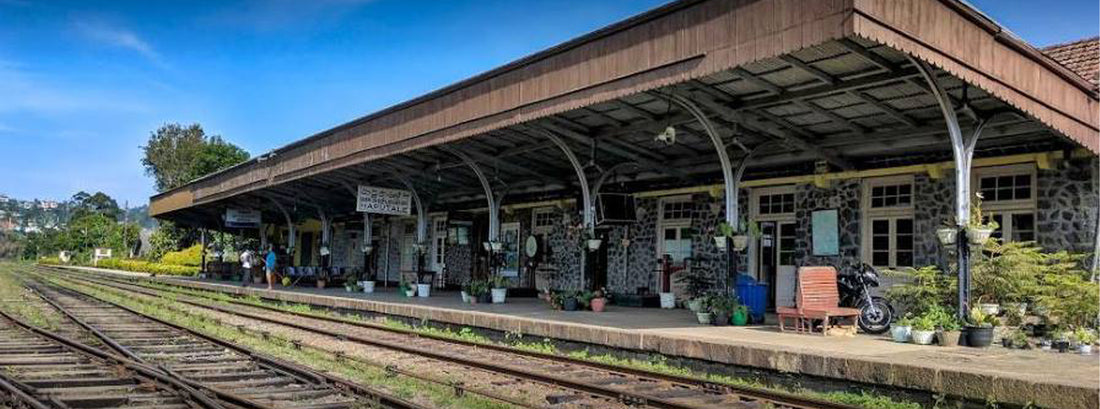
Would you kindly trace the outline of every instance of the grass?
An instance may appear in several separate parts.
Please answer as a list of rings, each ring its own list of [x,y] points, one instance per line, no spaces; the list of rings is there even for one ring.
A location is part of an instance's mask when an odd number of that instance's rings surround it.
[[[61,316],[55,313],[49,313],[38,300],[38,296],[25,287],[20,277],[15,274],[22,271],[16,264],[8,263],[0,263],[0,308],[9,313],[33,325],[44,329],[53,330],[58,328],[61,322]]]
[[[241,332],[232,327],[215,323],[205,314],[184,313],[179,311],[180,306],[171,306],[172,301],[143,302],[112,291],[91,286],[47,278],[52,284],[78,291],[98,299],[123,305],[145,314],[188,328],[205,335],[244,346],[269,355],[335,374],[360,384],[382,386],[396,396],[405,399],[425,399],[440,408],[501,409],[513,406],[471,394],[455,396],[453,388],[401,376],[394,376],[383,369],[349,360],[337,360],[333,354],[306,348],[298,349],[288,341],[270,337],[266,338]]]
[[[592,354],[585,350],[563,353],[550,338],[532,342],[524,341],[522,336],[508,335],[505,342],[498,342],[477,333],[472,328],[464,327],[457,331],[428,325],[415,326],[404,322],[386,317],[379,321],[382,325],[392,328],[445,338],[489,345],[505,345],[532,352],[569,357],[581,360],[707,381],[719,384],[757,389],[762,391],[783,393],[874,409],[918,409],[922,407],[919,403],[895,399],[891,397],[869,392],[830,391],[826,392],[801,388],[784,388],[766,385],[755,379],[695,371],[689,368],[669,364],[666,356],[656,354],[646,360],[623,358],[610,354]],[[282,310],[322,317],[332,317],[368,321],[364,317],[357,315],[346,316],[324,308],[316,308],[308,304],[265,301],[257,296],[235,297],[226,293],[188,288],[155,282],[133,284],[170,293],[180,293],[225,303],[236,301],[252,305],[272,307]]]

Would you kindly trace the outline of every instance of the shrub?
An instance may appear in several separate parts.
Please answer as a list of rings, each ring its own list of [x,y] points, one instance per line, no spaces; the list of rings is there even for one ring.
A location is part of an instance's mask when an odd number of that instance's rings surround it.
[[[193,266],[184,266],[152,262],[134,259],[105,259],[99,261],[98,267],[128,271],[165,275],[197,275],[201,268]]]
[[[885,291],[886,297],[907,312],[915,316],[919,316],[947,305],[952,305],[957,289],[957,278],[952,274],[945,274],[937,266],[925,266],[917,269],[889,270],[884,271],[885,275],[902,277],[904,282],[895,285]]]
[[[180,266],[191,266],[196,267],[201,266],[202,250],[201,245],[195,245],[179,251],[168,252],[160,258],[161,263]]]

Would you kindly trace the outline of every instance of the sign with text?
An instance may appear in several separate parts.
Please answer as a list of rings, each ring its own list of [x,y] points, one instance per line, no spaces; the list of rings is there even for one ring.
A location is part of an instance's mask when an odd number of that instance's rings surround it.
[[[227,208],[225,216],[225,226],[229,228],[259,228],[261,223],[261,211],[254,209]]]
[[[357,211],[377,214],[396,215],[410,215],[411,211],[412,193],[406,190],[394,189],[359,185],[358,187],[357,204]]]

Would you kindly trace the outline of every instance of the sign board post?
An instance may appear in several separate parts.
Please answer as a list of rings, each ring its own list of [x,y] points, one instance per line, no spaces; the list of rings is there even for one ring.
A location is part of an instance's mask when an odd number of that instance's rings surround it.
[[[411,215],[412,201],[412,195],[410,191],[398,189],[393,189],[359,185],[357,193],[357,202],[356,207],[358,212],[391,215],[400,215],[404,216]]]

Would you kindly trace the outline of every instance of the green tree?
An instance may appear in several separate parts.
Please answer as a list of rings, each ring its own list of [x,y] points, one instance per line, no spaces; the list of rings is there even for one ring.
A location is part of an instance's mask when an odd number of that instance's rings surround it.
[[[162,192],[184,185],[195,179],[247,160],[250,156],[246,151],[224,140],[218,135],[207,135],[200,124],[192,124],[186,127],[173,123],[162,126],[152,133],[147,144],[142,147],[144,154],[142,161],[146,174],[153,177],[157,191]]]
[[[115,200],[109,196],[101,192],[97,192],[94,194],[89,194],[81,190],[71,198],[74,208],[72,215],[72,219],[77,219],[88,216],[90,214],[101,214],[115,221],[122,215],[122,211]]]

